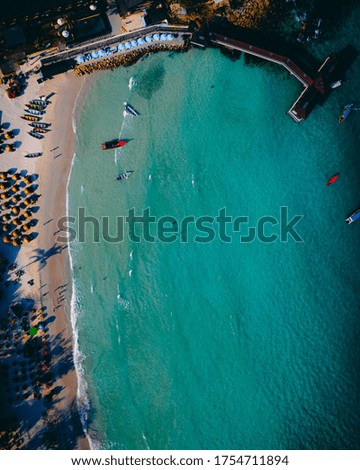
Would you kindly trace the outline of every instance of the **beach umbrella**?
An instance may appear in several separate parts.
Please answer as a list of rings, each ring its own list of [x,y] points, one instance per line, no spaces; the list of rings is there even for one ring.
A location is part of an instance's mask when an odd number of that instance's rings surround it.
[[[15,229],[11,234],[12,237],[18,237],[20,236],[20,232],[19,231]]]
[[[29,335],[31,336],[35,336],[38,332],[38,329],[35,327],[31,327],[29,331]]]
[[[165,41],[163,40],[167,40],[167,35],[163,33],[162,35],[161,33],[160,40]]]
[[[20,211],[18,207],[13,207],[11,210],[12,213],[15,214],[19,214]]]
[[[156,41],[158,41],[160,38],[159,34],[155,33],[153,36],[153,39]]]
[[[27,177],[24,177],[24,182],[27,184],[31,184],[31,178],[29,176],[25,176]]]
[[[30,229],[29,225],[25,224],[21,227],[22,232],[23,231],[27,231],[30,230]]]
[[[30,215],[32,215],[30,211],[25,211],[23,214],[23,216],[27,219],[28,218],[32,216]]]
[[[173,35],[171,34],[167,34],[167,40],[172,41],[173,39]]]
[[[19,242],[17,240],[13,240],[12,243],[12,245],[16,247],[19,246]]]
[[[17,226],[21,225],[21,220],[20,222],[19,218],[17,218],[13,220],[12,223]]]
[[[120,43],[118,46],[118,51],[123,51],[125,48],[124,44]]]
[[[79,64],[84,62],[84,57],[82,56],[78,56],[76,59],[77,63]]]
[[[65,30],[62,32],[62,36],[65,38],[68,38],[70,35],[69,31]]]
[[[131,43],[127,41],[126,43],[125,41],[125,49],[131,49]]]
[[[96,11],[97,7],[97,6],[93,4],[92,3],[89,7],[91,11]]]
[[[23,203],[25,206],[29,206],[31,203],[31,201],[29,199],[25,199],[23,202]]]
[[[93,52],[92,50],[91,57],[95,59],[96,57],[97,59],[99,55],[97,51],[94,50]]]
[[[11,179],[15,181],[19,180],[20,178],[21,180],[21,175],[17,173],[16,173],[12,175]]]
[[[9,214],[5,214],[1,217],[3,221],[7,221],[11,219],[11,216]]]
[[[4,190],[5,188],[6,190],[7,185],[3,184],[0,184],[0,189]]]
[[[115,53],[117,51],[117,47],[111,47],[109,51],[111,53]]]
[[[139,38],[137,42],[138,42],[138,45],[141,45],[145,43],[145,42],[143,38]]]
[[[65,24],[65,20],[63,18],[59,18],[57,21],[57,23],[59,26],[63,26]]]
[[[0,175],[1,180],[2,179],[6,179],[7,175],[7,173],[5,172],[1,172]]]
[[[145,41],[149,43],[152,42],[152,38],[150,36],[146,36],[145,39]]]
[[[29,237],[25,236],[24,235],[23,240],[27,245],[31,240]]]
[[[18,185],[14,185],[11,189],[11,191],[15,193],[19,191],[20,190],[20,186]]]
[[[7,198],[6,193],[2,193],[0,196],[1,199],[6,199]]]
[[[136,47],[138,45],[136,40],[132,40],[131,43],[132,47]]]
[[[2,226],[2,230],[6,232],[8,232],[10,229],[11,225],[9,224],[5,224]]]

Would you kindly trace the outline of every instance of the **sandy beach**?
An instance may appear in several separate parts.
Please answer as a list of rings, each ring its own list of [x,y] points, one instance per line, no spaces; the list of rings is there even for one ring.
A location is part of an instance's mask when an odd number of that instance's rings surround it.
[[[32,395],[15,403],[12,413],[18,420],[18,433],[22,436],[20,448],[35,448],[86,449],[90,447],[83,432],[77,409],[77,379],[73,358],[73,338],[71,320],[71,276],[68,249],[66,245],[57,243],[58,219],[66,215],[66,189],[74,152],[75,137],[72,124],[72,115],[78,94],[88,79],[75,77],[72,71],[58,76],[39,85],[34,76],[30,76],[24,94],[13,100],[7,98],[4,85],[1,86],[1,123],[9,130],[15,130],[15,138],[16,152],[5,152],[0,159],[0,171],[7,171],[11,169],[33,175],[37,188],[36,192],[40,197],[37,203],[38,211],[34,215],[37,223],[33,230],[37,237],[26,245],[22,245],[16,250],[2,243],[1,250],[3,257],[10,257],[24,273],[15,290],[10,287],[2,286],[2,312],[7,312],[10,305],[24,299],[32,299],[35,309],[45,309],[48,340],[52,357],[51,367],[55,378],[50,388],[53,392],[52,406],[43,407],[40,400],[34,409]],[[51,123],[50,130],[42,140],[35,139],[28,134],[30,128],[27,122],[19,117],[24,114],[25,103],[42,95],[46,96],[50,102],[42,121]],[[25,153],[43,151],[42,157],[32,159],[24,158]]]

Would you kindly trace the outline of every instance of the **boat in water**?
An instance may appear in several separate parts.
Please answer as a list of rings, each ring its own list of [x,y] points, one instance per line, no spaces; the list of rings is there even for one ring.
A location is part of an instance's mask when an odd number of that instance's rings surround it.
[[[26,158],[33,158],[40,157],[42,154],[42,152],[39,152],[35,153],[30,153],[24,156]]]
[[[335,89],[341,86],[342,85],[342,81],[340,80],[338,80],[336,81],[332,83],[331,83],[330,87],[331,89]]]
[[[339,118],[339,123],[342,123],[349,115],[353,109],[354,105],[354,103],[353,103],[346,105],[343,110]]]
[[[25,120],[37,122],[38,121],[42,118],[38,116],[23,115],[23,116],[20,117]]]
[[[29,134],[29,135],[35,138],[39,139],[43,139],[44,137],[44,135],[40,134],[36,133],[38,132],[31,131],[27,133]]]
[[[329,186],[335,182],[338,178],[339,177],[339,173],[338,173],[334,175],[327,181],[326,185]]]
[[[108,141],[102,144],[102,149],[105,150],[117,148],[121,147],[127,144],[128,142],[128,140],[115,139],[111,141]]]
[[[346,219],[346,223],[349,224],[350,224],[360,219],[360,209],[359,209],[354,212],[347,218]]]
[[[135,171],[133,170],[129,171],[126,171],[118,176],[117,175],[116,181],[120,181],[126,179],[128,179],[130,175]]]
[[[129,103],[125,102],[124,101],[125,111],[129,114],[130,114],[134,116],[139,116],[140,114],[136,109],[132,107]]]
[[[49,123],[41,122],[33,122],[29,124],[32,128],[33,127],[37,129],[39,128],[41,129],[45,129],[49,127],[50,125]]]

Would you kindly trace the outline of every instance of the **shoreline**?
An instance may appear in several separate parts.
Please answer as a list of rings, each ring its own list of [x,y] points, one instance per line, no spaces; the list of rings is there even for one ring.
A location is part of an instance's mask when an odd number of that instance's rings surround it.
[[[90,443],[81,426],[78,407],[78,379],[74,354],[76,350],[75,342],[77,338],[74,329],[72,307],[72,278],[69,249],[67,245],[60,246],[56,241],[57,219],[67,215],[67,189],[71,171],[75,148],[75,135],[72,118],[78,104],[77,98],[89,82],[89,79],[78,80],[70,71],[40,85],[31,76],[23,95],[15,100],[10,100],[4,96],[2,110],[2,123],[10,123],[9,129],[17,128],[18,147],[14,153],[4,153],[0,162],[1,172],[13,168],[36,176],[37,192],[40,196],[38,202],[39,207],[36,216],[36,238],[27,245],[20,246],[17,253],[3,244],[4,256],[14,258],[19,267],[24,270],[24,275],[14,291],[9,292],[2,300],[3,312],[7,311],[9,306],[21,300],[32,300],[36,308],[44,309],[47,314],[46,322],[52,359],[52,370],[54,377],[51,390],[55,395],[49,407],[43,401],[38,404],[38,413],[34,415],[30,413],[32,397],[21,398],[21,402],[15,404],[13,409],[6,411],[16,415],[18,426],[17,433],[22,436],[22,444],[15,447],[25,449],[44,448],[44,440],[49,440],[47,435],[55,432],[53,447],[46,448],[73,449],[90,449]],[[49,96],[50,102],[44,120],[52,124],[41,144],[27,134],[28,123],[20,119],[24,103],[41,95]],[[22,156],[26,147],[26,153],[42,150],[43,154],[39,159],[27,159]],[[33,280],[33,285],[28,285],[27,279]],[[8,400],[13,400],[10,390]],[[3,418],[11,420],[13,416]],[[59,427],[59,421],[65,425]],[[11,275],[7,272],[5,279]]]

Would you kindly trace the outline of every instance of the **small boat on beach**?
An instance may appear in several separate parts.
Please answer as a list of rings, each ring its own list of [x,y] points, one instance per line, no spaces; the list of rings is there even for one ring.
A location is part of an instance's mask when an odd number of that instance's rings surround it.
[[[44,111],[45,108],[43,106],[34,104],[26,104],[24,105],[30,109],[32,109],[40,111]]]
[[[33,122],[29,124],[31,127],[44,129],[48,128],[51,124],[43,122]]]
[[[35,99],[33,100],[32,100],[28,103],[35,105],[39,105],[45,108],[49,103],[47,100],[43,99]]]
[[[353,103],[346,105],[343,110],[339,118],[339,123],[342,123],[349,115],[353,109],[354,107],[354,103]]]
[[[34,115],[42,115],[43,113],[43,111],[41,111],[33,109],[26,109],[28,110],[24,110],[27,112]]]
[[[44,137],[44,135],[40,134],[36,133],[38,132],[31,131],[27,133],[29,134],[29,135],[35,138],[39,139],[43,139]]]
[[[42,154],[42,152],[38,152],[36,153],[30,153],[26,155],[23,156],[26,158],[33,158],[40,157]]]
[[[129,170],[131,171],[126,171],[123,173],[117,176],[116,181],[120,181],[126,179],[128,179],[130,175],[135,171],[133,170]]]
[[[334,175],[327,181],[326,185],[329,186],[333,184],[338,178],[339,177],[339,173],[338,173]]]
[[[48,132],[50,130],[46,128],[35,128],[34,131],[38,133],[44,134]]]
[[[134,116],[139,116],[140,114],[136,109],[132,107],[129,103],[125,102],[124,101],[125,111],[129,114],[130,114]]]
[[[128,140],[115,139],[111,141],[108,141],[102,144],[102,149],[105,150],[117,148],[121,147],[127,144],[128,142]]]
[[[359,209],[354,212],[347,218],[346,219],[346,223],[349,224],[350,224],[360,219],[360,209]]]
[[[20,117],[25,120],[37,122],[38,121],[42,118],[38,116],[23,115],[23,116]]]

